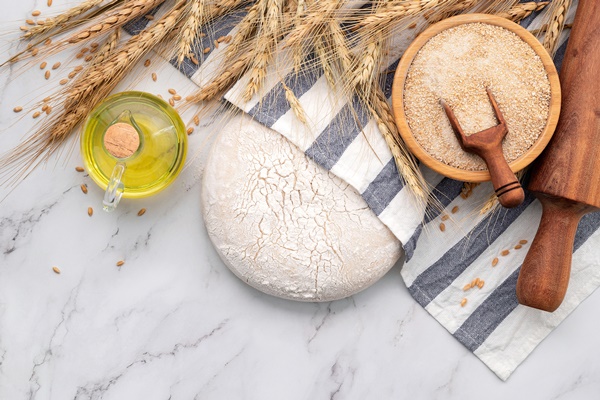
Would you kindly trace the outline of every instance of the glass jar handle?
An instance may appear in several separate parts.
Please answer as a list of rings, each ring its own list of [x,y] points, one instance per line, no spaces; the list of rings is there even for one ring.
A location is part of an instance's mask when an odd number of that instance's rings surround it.
[[[118,162],[113,169],[112,174],[105,193],[103,201],[103,207],[104,211],[111,212],[115,210],[122,196],[124,188],[124,185],[121,180],[126,167],[125,162]]]

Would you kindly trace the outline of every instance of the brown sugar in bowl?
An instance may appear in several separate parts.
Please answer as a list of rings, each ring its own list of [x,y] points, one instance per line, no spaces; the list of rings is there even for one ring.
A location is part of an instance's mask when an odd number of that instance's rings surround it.
[[[419,142],[413,134],[409,125],[405,111],[404,89],[410,67],[421,48],[433,37],[447,29],[470,23],[483,23],[502,27],[515,34],[531,47],[539,57],[547,74],[550,85],[550,94],[548,118],[542,131],[535,142],[521,155],[508,164],[513,172],[521,170],[530,164],[543,150],[550,140],[555,130],[560,112],[561,94],[559,81],[557,72],[551,57],[536,38],[521,26],[501,17],[484,14],[467,14],[452,17],[434,24],[419,35],[406,50],[396,70],[392,90],[392,107],[395,119],[402,137],[410,151],[422,162],[431,169],[450,178],[470,182],[481,182],[490,180],[490,173],[486,170],[467,170],[448,165],[430,154]]]

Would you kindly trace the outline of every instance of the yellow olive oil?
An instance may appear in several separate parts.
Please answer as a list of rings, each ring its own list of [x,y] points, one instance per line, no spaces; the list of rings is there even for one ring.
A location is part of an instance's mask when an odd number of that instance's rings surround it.
[[[115,165],[120,161],[108,152],[104,145],[104,135],[108,128],[124,113],[129,112],[140,134],[140,144],[138,150],[124,161],[126,167],[121,180],[123,187],[123,197],[145,197],[156,193],[168,186],[177,176],[183,167],[187,150],[187,137],[184,124],[175,110],[162,100],[150,94],[141,92],[123,92],[111,96],[93,110],[85,124],[81,139],[82,156],[91,178],[101,187],[106,189]]]

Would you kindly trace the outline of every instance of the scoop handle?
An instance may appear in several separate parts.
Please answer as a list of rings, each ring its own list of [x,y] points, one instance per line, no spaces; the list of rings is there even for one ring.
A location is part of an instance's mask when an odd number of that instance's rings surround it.
[[[523,305],[549,312],[555,311],[561,305],[566,293],[570,276],[572,255],[575,236],[580,219],[588,211],[586,206],[567,200],[536,193],[537,198],[542,202],[543,211],[539,228],[521,268],[517,283],[516,292],[519,303]]]
[[[480,153],[488,168],[494,189],[500,203],[503,207],[510,208],[516,207],[522,203],[525,197],[524,191],[518,179],[509,166],[503,154],[501,144],[491,148],[487,151]]]

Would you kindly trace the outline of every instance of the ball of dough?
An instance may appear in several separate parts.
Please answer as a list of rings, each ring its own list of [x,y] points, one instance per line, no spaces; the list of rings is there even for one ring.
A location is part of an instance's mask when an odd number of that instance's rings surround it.
[[[208,233],[223,262],[243,281],[263,292],[283,298],[304,301],[330,301],[353,295],[374,283],[392,267],[401,255],[401,244],[373,213],[359,194],[350,186],[309,159],[295,146],[280,134],[254,121],[245,114],[233,118],[220,133],[209,153],[203,181],[202,200],[203,215]]]

